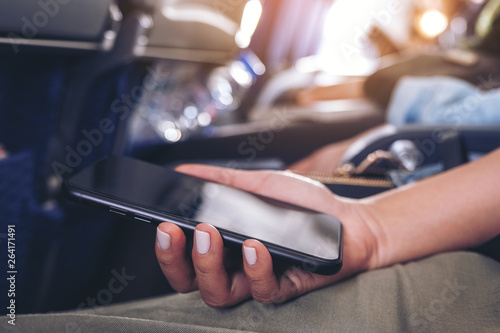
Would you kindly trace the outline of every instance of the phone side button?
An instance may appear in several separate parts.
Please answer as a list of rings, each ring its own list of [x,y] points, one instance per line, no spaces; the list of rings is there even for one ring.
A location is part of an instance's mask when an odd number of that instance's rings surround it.
[[[135,221],[136,220],[138,220],[143,222],[150,223],[152,222],[152,219],[148,217],[136,214],[134,216]]]
[[[110,212],[115,214],[123,216],[127,216],[127,211],[110,206],[109,209]]]

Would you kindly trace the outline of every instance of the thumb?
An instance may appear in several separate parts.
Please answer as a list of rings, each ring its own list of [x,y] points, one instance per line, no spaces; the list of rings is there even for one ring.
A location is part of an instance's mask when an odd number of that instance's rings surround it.
[[[321,183],[306,177],[300,176],[288,171],[248,171],[231,169],[212,166],[192,164],[185,164],[176,168],[176,171],[196,177],[226,185],[246,191],[272,199],[278,200],[313,210],[332,214],[339,211],[340,200]]]

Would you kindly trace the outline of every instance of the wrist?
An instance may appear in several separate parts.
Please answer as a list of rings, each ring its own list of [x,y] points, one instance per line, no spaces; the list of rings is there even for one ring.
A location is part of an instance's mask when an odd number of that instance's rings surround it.
[[[349,247],[349,258],[345,258],[345,262],[350,261],[356,263],[352,273],[365,271],[385,266],[387,249],[386,235],[380,223],[375,217],[372,206],[368,201],[338,198],[339,207],[337,216],[341,222],[344,221],[344,248]],[[347,251],[343,252],[347,255]]]

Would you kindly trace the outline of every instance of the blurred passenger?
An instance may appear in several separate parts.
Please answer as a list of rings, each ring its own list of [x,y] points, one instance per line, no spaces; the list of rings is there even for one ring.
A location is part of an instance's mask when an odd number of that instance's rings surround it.
[[[383,108],[387,108],[395,87],[401,78],[408,75],[421,77],[438,76],[448,76],[460,79],[483,89],[490,89],[499,86],[500,80],[500,0],[489,0],[477,17],[475,24],[474,35],[457,45],[452,49],[444,49],[438,54],[421,54],[408,58],[404,58],[389,66],[380,69],[365,79],[350,80],[345,83],[329,86],[314,87],[298,92],[295,100],[300,104],[305,105],[322,100],[349,99],[366,97],[376,102]],[[494,83],[494,86],[485,86],[485,82]]]

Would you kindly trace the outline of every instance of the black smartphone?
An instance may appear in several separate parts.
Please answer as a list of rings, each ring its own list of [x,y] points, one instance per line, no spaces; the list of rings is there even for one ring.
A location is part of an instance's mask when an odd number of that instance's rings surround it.
[[[157,225],[166,221],[175,223],[188,233],[192,233],[197,224],[204,222],[212,225],[218,229],[227,247],[240,247],[246,239],[257,239],[267,247],[273,259],[314,273],[328,275],[337,273],[342,265],[342,225],[338,219],[329,215],[315,212],[285,203],[267,199],[238,189],[179,173],[171,169],[122,156],[110,156],[86,168],[64,182],[63,191],[74,200],[105,209],[112,213],[128,218]]]

